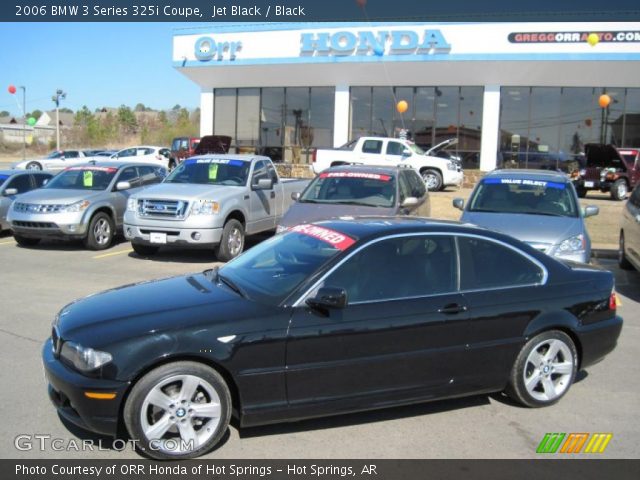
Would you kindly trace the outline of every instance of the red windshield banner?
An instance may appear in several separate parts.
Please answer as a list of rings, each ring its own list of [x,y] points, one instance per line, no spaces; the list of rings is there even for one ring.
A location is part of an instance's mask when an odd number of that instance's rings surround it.
[[[360,172],[326,172],[320,174],[320,178],[358,178],[376,180],[388,182],[392,177],[388,175]]]
[[[315,225],[303,224],[293,227],[290,231],[309,236],[317,239],[329,244],[340,251],[345,250],[354,244],[355,240],[337,231]]]
[[[111,167],[107,167],[89,166],[91,167],[83,166],[79,166],[75,167],[69,167],[65,170],[72,171],[100,171],[109,173],[113,173],[117,171],[117,168]]]

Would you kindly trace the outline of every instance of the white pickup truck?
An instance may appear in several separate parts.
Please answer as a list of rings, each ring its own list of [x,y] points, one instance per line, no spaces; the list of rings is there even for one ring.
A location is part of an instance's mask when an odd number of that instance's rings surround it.
[[[336,149],[320,149],[315,152],[313,158],[313,169],[316,174],[330,167],[347,164],[377,165],[386,166],[410,165],[420,173],[424,180],[429,191],[436,191],[441,190],[448,186],[459,186],[463,180],[463,171],[460,164],[450,159],[434,156],[437,150],[455,144],[456,139],[452,139],[442,143],[425,152],[418,146],[408,141],[394,138],[372,137],[362,137]]]

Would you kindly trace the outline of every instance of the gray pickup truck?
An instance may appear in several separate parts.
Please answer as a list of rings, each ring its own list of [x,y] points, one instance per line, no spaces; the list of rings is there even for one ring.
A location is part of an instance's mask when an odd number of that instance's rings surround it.
[[[156,253],[160,247],[169,245],[196,248],[213,248],[219,261],[228,261],[243,252],[245,235],[275,230],[280,219],[292,202],[292,193],[303,191],[309,180],[280,179],[269,157],[249,155],[220,155],[193,156],[180,164],[162,183],[130,197],[124,219],[124,232],[136,253],[146,256]]]

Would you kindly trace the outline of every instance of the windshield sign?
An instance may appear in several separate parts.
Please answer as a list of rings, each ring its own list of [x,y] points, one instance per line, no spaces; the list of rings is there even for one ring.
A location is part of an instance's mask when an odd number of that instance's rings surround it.
[[[529,214],[553,216],[578,217],[578,208],[572,191],[566,183],[508,177],[506,178],[489,178],[482,180],[470,201],[469,212]]]
[[[114,176],[118,169],[113,167],[89,167],[84,166],[80,167],[71,167],[66,169],[50,180],[44,188],[51,189],[88,190],[96,191],[105,190],[109,186]]]
[[[229,159],[197,159],[193,158],[186,160],[181,164],[166,178],[165,183],[209,184],[213,185],[242,186],[246,185],[250,167],[250,163],[241,160]]]
[[[321,240],[342,251],[348,248],[355,243],[355,240],[339,232],[326,228],[314,225],[302,224],[303,225],[298,225],[292,228],[291,231],[312,237]]]

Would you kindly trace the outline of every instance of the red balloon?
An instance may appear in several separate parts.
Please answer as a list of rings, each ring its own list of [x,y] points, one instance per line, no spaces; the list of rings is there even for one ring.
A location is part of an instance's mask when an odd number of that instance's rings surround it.
[[[14,85],[10,85],[8,88],[9,93],[11,94],[15,94],[17,90],[15,86]]]

